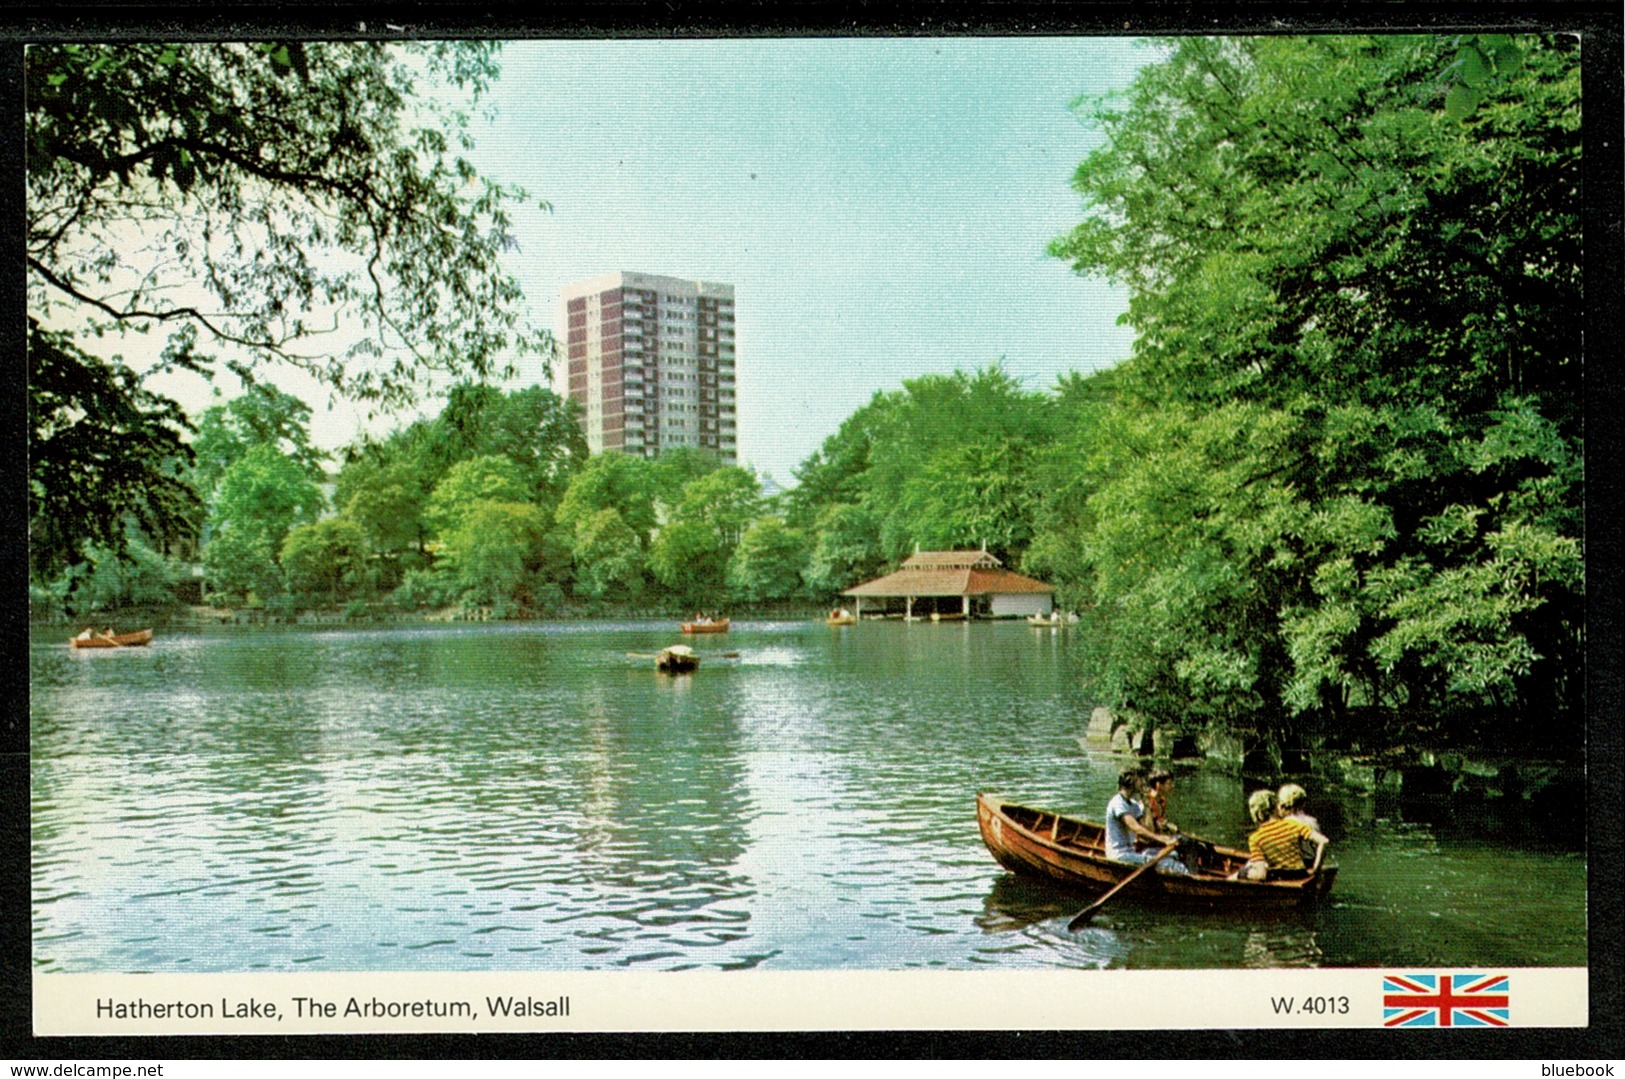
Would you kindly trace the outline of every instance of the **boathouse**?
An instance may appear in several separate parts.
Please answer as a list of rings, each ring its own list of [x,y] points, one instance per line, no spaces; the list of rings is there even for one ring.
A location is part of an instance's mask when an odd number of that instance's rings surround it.
[[[939,616],[1004,618],[1049,613],[1053,606],[1054,587],[1003,568],[1001,561],[984,550],[919,552],[906,559],[897,571],[846,590],[841,594],[854,599],[861,617],[865,598],[884,609],[890,600],[903,599],[905,618],[923,617],[915,608],[915,600],[929,600],[930,614]]]

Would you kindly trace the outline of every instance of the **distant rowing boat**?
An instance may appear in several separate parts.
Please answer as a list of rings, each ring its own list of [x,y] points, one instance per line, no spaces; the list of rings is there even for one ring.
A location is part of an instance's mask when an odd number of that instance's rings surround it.
[[[88,630],[71,639],[70,643],[73,648],[116,648],[148,645],[153,640],[153,632],[150,628],[123,634],[98,634]]]
[[[730,628],[730,619],[725,618],[720,620],[687,622],[681,623],[681,631],[686,634],[726,633]]]
[[[666,673],[683,673],[696,670],[699,664],[699,657],[692,648],[685,645],[675,645],[662,650],[655,658],[656,669]]]

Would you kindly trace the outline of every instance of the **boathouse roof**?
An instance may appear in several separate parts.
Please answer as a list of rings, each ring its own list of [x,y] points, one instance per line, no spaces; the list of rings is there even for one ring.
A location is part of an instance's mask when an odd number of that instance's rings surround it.
[[[1027,593],[1052,593],[1056,589],[1042,582],[1005,569],[999,559],[983,550],[920,552],[906,559],[897,571],[846,590],[842,595],[861,597],[963,596]]]

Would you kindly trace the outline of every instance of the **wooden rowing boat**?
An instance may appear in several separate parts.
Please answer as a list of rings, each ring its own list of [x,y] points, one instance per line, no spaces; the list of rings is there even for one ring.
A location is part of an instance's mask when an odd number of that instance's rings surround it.
[[[675,645],[662,650],[655,658],[656,670],[667,673],[683,673],[695,670],[699,664],[699,656],[687,645]]]
[[[150,628],[123,634],[113,634],[97,633],[87,630],[69,640],[73,648],[113,648],[149,645],[153,638],[153,632]]]
[[[1084,892],[1103,892],[1115,886],[1139,867],[1106,859],[1102,824],[1014,804],[987,793],[977,794],[978,823],[984,842],[996,860],[1011,871]],[[1229,878],[1249,857],[1245,851],[1216,846],[1217,862],[1187,876],[1150,872],[1123,893],[1204,905],[1276,909],[1311,902],[1331,892],[1337,867],[1325,865],[1317,875],[1305,879],[1253,881]]]
[[[933,622],[961,621],[966,620],[968,616],[963,612],[933,612],[930,617]]]
[[[838,614],[834,614],[825,618],[826,623],[831,626],[843,626],[856,624],[857,618],[849,612],[843,611]]]
[[[685,622],[681,624],[681,631],[686,634],[726,633],[730,627],[730,619],[707,621]]]
[[[1036,628],[1064,629],[1068,625],[1062,616],[1030,615],[1027,620],[1028,624]]]

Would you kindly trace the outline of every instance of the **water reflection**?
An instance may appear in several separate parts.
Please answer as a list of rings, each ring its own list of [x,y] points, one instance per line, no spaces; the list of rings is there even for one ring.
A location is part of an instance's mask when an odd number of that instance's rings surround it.
[[[1064,930],[1083,900],[1006,874],[983,849],[974,823],[974,791],[1000,789],[1027,802],[1098,818],[1123,762],[1079,745],[1091,703],[1080,698],[1072,648],[1017,625],[867,623],[832,634],[823,624],[739,624],[696,674],[672,679],[629,657],[675,643],[670,625],[428,627],[367,631],[233,631],[164,635],[148,649],[86,657],[43,640],[32,652],[34,959],[38,970],[539,969],[1134,967],[1584,963],[1584,854],[1467,839],[1440,821],[1420,826],[1344,792],[1313,792],[1343,868],[1332,904],[1304,918],[1242,918],[1115,903],[1082,933]],[[1180,767],[1174,818],[1232,842],[1247,832],[1240,783],[1212,769]]]

